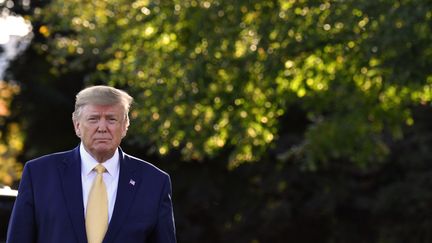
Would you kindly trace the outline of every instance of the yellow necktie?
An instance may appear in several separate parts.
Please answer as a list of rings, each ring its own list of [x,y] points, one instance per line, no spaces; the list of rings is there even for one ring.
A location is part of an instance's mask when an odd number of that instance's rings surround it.
[[[102,164],[98,164],[94,169],[97,173],[90,191],[89,193],[86,212],[86,231],[87,235],[88,243],[100,243],[102,242],[108,227],[108,200],[106,188],[105,184],[103,180],[103,173],[107,170]]]

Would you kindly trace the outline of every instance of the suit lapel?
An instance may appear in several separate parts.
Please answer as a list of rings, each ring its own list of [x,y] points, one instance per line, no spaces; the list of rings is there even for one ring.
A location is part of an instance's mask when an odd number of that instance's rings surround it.
[[[118,186],[115,204],[113,214],[105,237],[103,242],[113,242],[114,239],[118,231],[121,227],[129,212],[130,206],[134,199],[138,187],[141,180],[140,173],[136,173],[137,171],[137,167],[136,162],[130,159],[119,149],[120,153],[120,169]]]
[[[60,163],[59,169],[62,181],[63,193],[68,211],[72,224],[73,228],[79,243],[86,243],[85,223],[84,214],[83,199],[82,194],[81,169],[81,165],[79,151],[79,146],[72,151],[70,156],[63,161],[63,163]]]

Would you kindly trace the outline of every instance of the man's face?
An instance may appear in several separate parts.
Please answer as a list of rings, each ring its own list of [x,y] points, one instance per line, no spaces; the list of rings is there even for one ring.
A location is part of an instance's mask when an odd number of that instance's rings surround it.
[[[80,137],[87,152],[88,152],[99,162],[103,162],[112,157],[115,151],[118,147],[122,139],[126,134],[127,128],[127,123],[124,110],[120,104],[114,105],[93,105],[89,104],[82,107],[81,113],[77,120],[74,123],[75,131],[78,137]]]

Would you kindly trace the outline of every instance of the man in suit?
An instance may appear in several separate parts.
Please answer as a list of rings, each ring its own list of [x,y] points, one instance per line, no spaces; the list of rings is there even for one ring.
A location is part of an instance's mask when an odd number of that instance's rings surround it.
[[[82,142],[73,150],[48,155],[29,161],[25,165],[16,200],[9,224],[7,239],[8,243],[121,243],[149,242],[166,243],[176,242],[174,221],[171,197],[171,183],[168,175],[149,163],[124,153],[119,146],[122,139],[126,134],[129,124],[129,108],[133,99],[124,91],[106,86],[94,86],[85,89],[78,93],[72,118],[76,134]]]

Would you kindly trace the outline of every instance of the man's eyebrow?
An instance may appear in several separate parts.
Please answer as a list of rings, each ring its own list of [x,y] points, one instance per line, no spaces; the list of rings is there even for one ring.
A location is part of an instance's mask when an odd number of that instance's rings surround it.
[[[104,115],[97,113],[92,113],[87,115],[90,117],[98,117],[102,116],[111,117],[116,117],[120,115],[113,113],[105,113]]]

